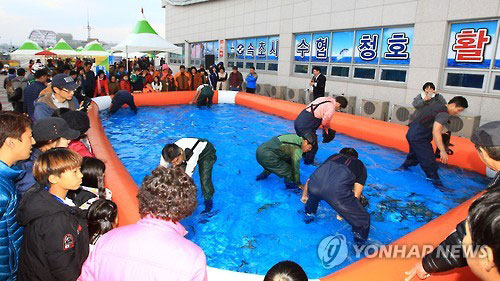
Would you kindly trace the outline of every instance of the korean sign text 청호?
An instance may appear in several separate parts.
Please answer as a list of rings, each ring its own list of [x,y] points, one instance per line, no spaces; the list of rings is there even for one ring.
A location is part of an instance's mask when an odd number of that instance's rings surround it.
[[[391,28],[330,32],[299,34],[295,35],[295,46],[294,61],[344,63],[371,64],[408,65],[411,59],[411,53],[413,37],[413,27],[402,27],[398,28]]]

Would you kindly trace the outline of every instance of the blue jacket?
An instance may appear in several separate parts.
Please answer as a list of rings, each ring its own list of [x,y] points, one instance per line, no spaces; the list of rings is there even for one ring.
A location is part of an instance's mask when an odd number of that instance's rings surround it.
[[[41,150],[34,148],[32,152],[29,159],[20,162],[16,165],[22,172],[19,177],[15,181],[15,186],[20,200],[23,197],[27,190],[36,184],[36,181],[33,175],[33,166],[35,161],[42,152]]]
[[[35,108],[34,102],[39,96],[40,92],[46,88],[45,84],[38,81],[36,81],[24,88],[24,112],[28,114],[29,116],[33,116]]]
[[[257,74],[253,75],[248,74],[246,78],[247,85],[245,86],[248,88],[255,89],[256,87],[256,82],[258,78]]]
[[[53,113],[57,108],[53,101],[52,100],[52,96],[51,94],[47,94],[43,96],[42,96],[35,101],[35,109],[32,118],[34,121],[49,117],[51,117]],[[77,99],[73,96],[72,100],[69,103],[69,109],[73,110],[77,110],[79,108],[79,104]]]
[[[18,225],[16,221],[16,215],[18,204],[18,199],[16,190],[14,184],[14,180],[20,175],[21,171],[13,169],[5,164],[4,162],[0,161],[0,237],[0,280],[16,280],[16,276],[18,268],[18,258],[23,236],[23,228]]]

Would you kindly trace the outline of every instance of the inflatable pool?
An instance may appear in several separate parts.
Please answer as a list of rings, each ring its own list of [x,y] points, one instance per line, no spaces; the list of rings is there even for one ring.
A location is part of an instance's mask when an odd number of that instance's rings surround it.
[[[137,187],[133,180],[116,155],[107,138],[101,125],[95,107],[91,112],[92,128],[89,135],[96,154],[100,158],[106,161],[109,173],[105,174],[107,183],[112,182],[114,187],[120,189],[115,192],[114,200],[118,203],[120,212],[120,224],[134,223],[138,218],[136,198]],[[357,116],[338,114],[334,119],[334,128],[341,133],[405,151],[406,142],[398,148],[397,143],[403,143],[398,138],[404,139],[405,127],[366,119]],[[365,279],[374,280],[401,280],[404,276],[404,271],[412,267],[416,259],[364,259],[320,280],[361,280]],[[434,245],[441,241],[454,227],[458,221],[464,219],[469,201],[465,203],[419,229],[398,240],[394,243],[399,245],[428,244]],[[280,100],[274,100],[258,96],[232,92],[220,92],[214,99],[220,103],[235,103],[293,120],[304,106]],[[136,95],[136,103],[140,106],[157,106],[177,104],[186,104],[193,98],[193,93],[177,93],[141,95]],[[480,161],[477,156],[473,145],[466,140],[457,138],[452,141],[456,144],[455,156],[459,154],[467,162],[451,157],[449,161],[456,166],[485,174],[484,165],[482,172],[474,165],[470,165],[471,161]],[[209,280],[262,280],[262,276],[246,275],[227,276],[228,271],[210,269]],[[462,272],[458,275],[443,275],[446,280],[461,280],[449,278],[470,278]],[[99,102],[101,110],[106,104]],[[342,128],[341,122],[350,124]],[[378,132],[370,133],[373,127]],[[462,140],[463,144],[456,145]],[[381,131],[384,127],[386,131]],[[435,234],[430,237],[430,233]]]

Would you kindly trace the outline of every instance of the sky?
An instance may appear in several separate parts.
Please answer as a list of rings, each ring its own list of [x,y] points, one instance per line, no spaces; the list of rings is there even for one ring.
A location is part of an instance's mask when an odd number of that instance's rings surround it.
[[[164,37],[165,31],[165,15],[164,10],[161,6],[162,0],[0,0],[0,44],[12,42],[15,46],[21,44],[34,29],[42,29],[51,30],[57,33],[71,33],[76,40],[87,40],[87,9],[89,13],[90,25],[92,27],[91,36],[102,41],[118,43],[126,37],[134,27],[137,20],[141,19],[141,7],[144,8],[145,17],[160,36]]]

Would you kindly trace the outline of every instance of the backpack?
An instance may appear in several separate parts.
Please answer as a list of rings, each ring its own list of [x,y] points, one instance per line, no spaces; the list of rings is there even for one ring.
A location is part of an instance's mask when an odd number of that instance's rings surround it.
[[[9,92],[9,90],[7,90],[8,100],[10,102],[17,102],[22,100],[23,94],[22,81],[10,79],[9,80],[6,86],[11,88],[13,92]]]
[[[4,84],[4,88],[6,89],[7,95],[10,101],[11,96],[13,96],[15,91],[14,90],[13,84],[12,82],[12,78],[6,78]]]

